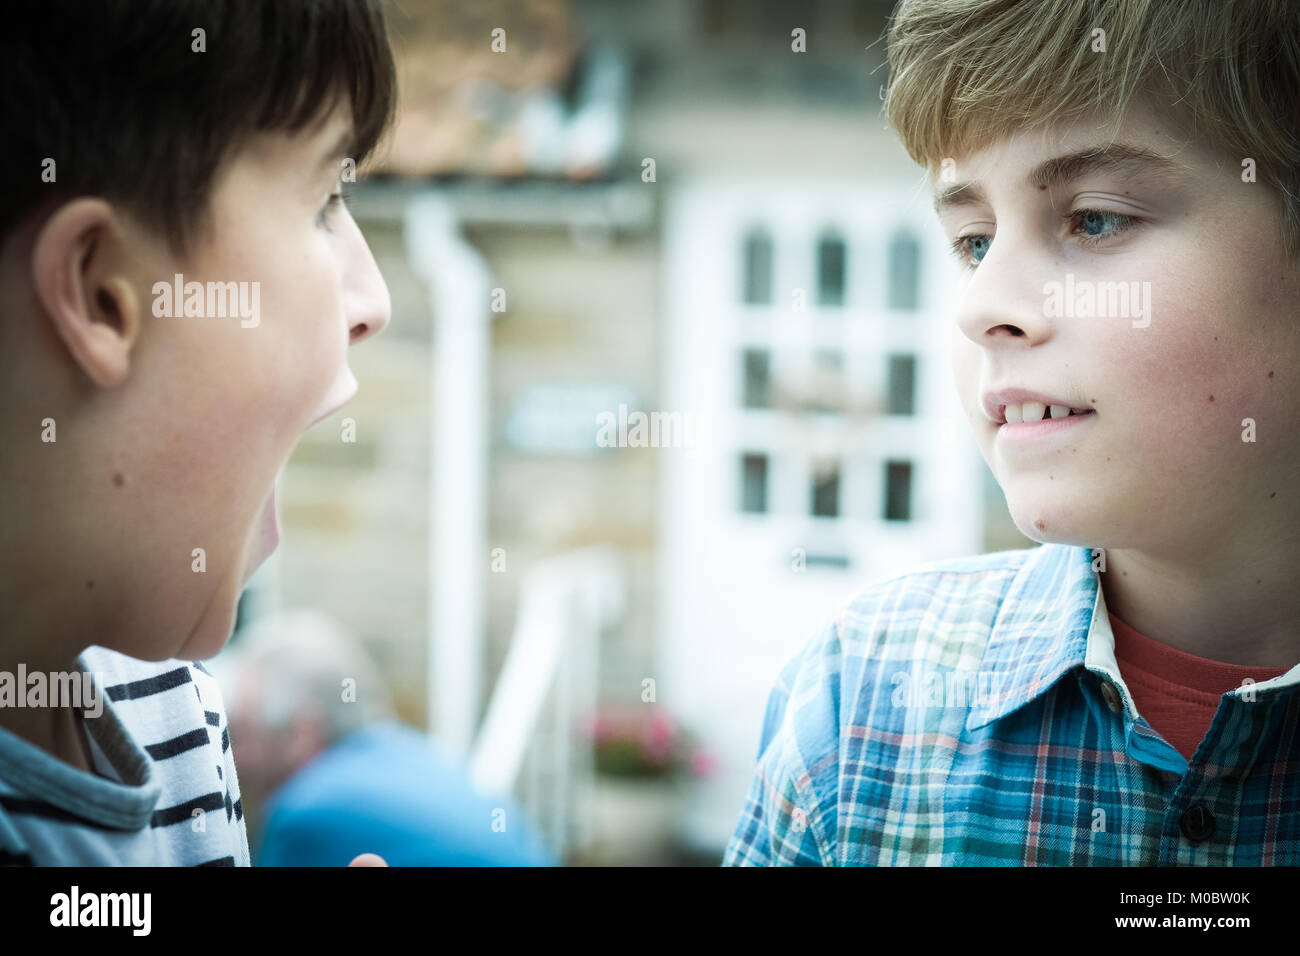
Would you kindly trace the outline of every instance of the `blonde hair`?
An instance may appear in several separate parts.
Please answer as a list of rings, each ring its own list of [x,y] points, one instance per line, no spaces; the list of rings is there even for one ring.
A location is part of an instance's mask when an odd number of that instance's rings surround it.
[[[1018,130],[1099,111],[1120,121],[1137,94],[1148,95],[1196,139],[1218,145],[1231,155],[1255,158],[1259,179],[1275,190],[1281,202],[1282,241],[1291,257],[1300,253],[1300,3],[1295,0],[932,0],[902,0],[891,18],[887,38],[890,74],[883,108],[911,157],[932,172],[946,158],[982,148]],[[1104,31],[1105,52],[1094,52],[1098,29]]]

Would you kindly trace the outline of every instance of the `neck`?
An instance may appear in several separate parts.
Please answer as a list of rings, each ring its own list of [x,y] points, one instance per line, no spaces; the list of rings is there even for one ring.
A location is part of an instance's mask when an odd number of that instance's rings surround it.
[[[6,698],[0,706],[0,727],[60,760],[89,773],[91,766],[81,720],[69,702],[54,698],[59,675],[72,674],[80,681],[81,669],[76,659],[84,647],[73,648],[42,639],[53,635],[78,632],[50,629],[48,622],[43,629],[37,630],[27,615],[17,612],[20,605],[11,594],[5,594],[5,606],[12,609],[1,625],[4,636],[0,648],[0,670],[15,693],[12,701]],[[30,676],[41,674],[45,690],[44,702],[34,705],[28,694],[32,686]],[[30,609],[31,604],[23,604],[24,609]]]
[[[1198,553],[1190,549],[1176,557],[1160,557],[1130,549],[1106,550],[1107,569],[1101,576],[1108,611],[1145,636],[1187,653],[1224,663],[1265,668],[1290,668],[1300,662],[1300,593],[1290,579],[1291,558],[1262,548],[1242,554],[1211,544]]]
[[[11,493],[5,503],[0,548],[0,668],[16,693],[28,701],[29,681],[19,681],[20,675],[45,674],[47,695],[45,706],[0,706],[0,727],[79,769],[89,768],[78,715],[69,707],[49,698],[51,675],[80,674],[79,654],[94,641],[89,635],[105,636],[109,617],[102,603],[112,584],[102,580],[98,594],[86,582],[96,576],[82,565],[87,561],[86,549],[65,543],[79,538],[57,524],[67,516],[47,499],[38,481],[29,476],[4,485]],[[3,478],[15,477],[8,468]]]

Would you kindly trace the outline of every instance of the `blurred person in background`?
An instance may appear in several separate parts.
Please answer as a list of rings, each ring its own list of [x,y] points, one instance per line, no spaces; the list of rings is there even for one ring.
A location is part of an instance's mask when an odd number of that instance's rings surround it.
[[[238,744],[240,777],[248,808],[255,866],[341,866],[364,852],[376,854],[390,865],[461,866],[550,866],[557,862],[514,803],[476,793],[463,764],[438,751],[425,734],[396,722],[387,687],[359,644],[333,619],[313,610],[279,612],[255,621],[217,663],[229,706],[231,739]]]

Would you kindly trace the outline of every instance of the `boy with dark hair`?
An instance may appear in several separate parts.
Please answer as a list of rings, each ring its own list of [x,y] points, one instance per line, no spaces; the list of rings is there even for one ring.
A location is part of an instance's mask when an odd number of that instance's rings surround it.
[[[1022,532],[1041,547],[932,564],[864,590],[785,667],[768,705],[753,785],[723,862],[738,865],[1300,865],[1300,593],[1293,582],[1300,530],[1300,411],[1295,394],[1300,338],[1300,5],[1273,0],[1124,3],[903,0],[890,25],[886,113],[911,155],[929,171],[936,209],[963,269],[952,343],[957,386],[980,447]]]
[[[216,684],[197,661],[216,655],[229,637],[241,588],[278,542],[274,479],[302,432],[349,401],[357,387],[346,362],[347,347],[379,332],[389,320],[388,292],[361,234],[341,202],[340,180],[374,148],[393,112],[395,72],[378,0],[145,0],[99,3],[46,0],[25,5],[23,28],[0,32],[4,148],[0,153],[0,362],[3,516],[0,520],[0,674],[50,675],[48,687],[88,673],[96,708],[0,690],[0,863],[247,865],[248,847],[224,711]]]

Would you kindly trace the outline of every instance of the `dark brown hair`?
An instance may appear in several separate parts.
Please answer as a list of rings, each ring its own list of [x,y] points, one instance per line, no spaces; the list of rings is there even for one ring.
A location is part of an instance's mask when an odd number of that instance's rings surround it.
[[[356,133],[351,157],[359,163],[375,147],[392,118],[396,96],[395,72],[380,0],[28,0],[10,8],[11,25],[0,31],[0,190],[0,237],[5,237],[32,212],[60,200],[88,194],[116,202],[166,238],[175,252],[184,253],[205,222],[213,180],[223,161],[255,132],[280,129],[293,133],[324,117],[335,103],[350,104]],[[56,162],[56,182],[42,181],[45,158]],[[204,30],[205,53],[193,50],[197,29]]]

